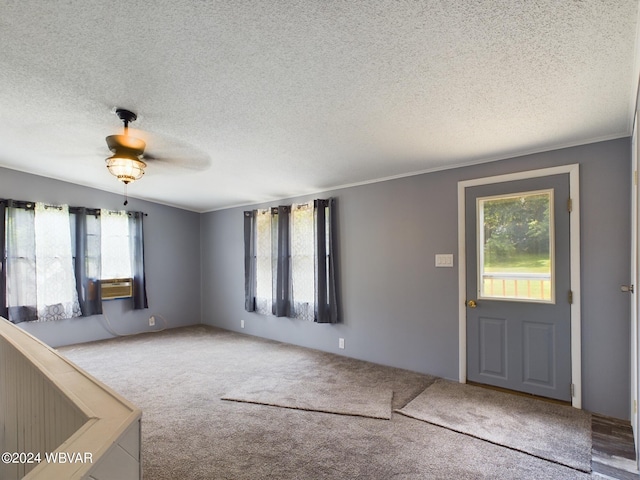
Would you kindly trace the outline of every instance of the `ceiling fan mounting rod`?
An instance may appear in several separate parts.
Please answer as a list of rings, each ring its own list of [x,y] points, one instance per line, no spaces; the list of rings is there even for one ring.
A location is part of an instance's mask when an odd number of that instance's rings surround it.
[[[128,110],[119,108],[115,110],[117,115],[124,123],[124,130],[125,136],[128,132],[128,124],[136,120],[138,115]]]

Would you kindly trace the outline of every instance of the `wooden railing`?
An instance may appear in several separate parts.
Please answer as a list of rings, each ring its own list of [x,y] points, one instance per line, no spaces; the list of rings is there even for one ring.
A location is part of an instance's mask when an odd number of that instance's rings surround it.
[[[551,275],[547,273],[520,273],[497,272],[493,273],[483,273],[482,278],[483,284],[482,297],[487,298],[505,298],[522,299],[541,300],[543,301],[551,299]]]
[[[66,479],[109,480],[138,480],[142,478],[140,456],[140,429],[141,411],[108,387],[90,376],[49,347],[18,327],[0,317],[0,452],[2,459],[0,466],[0,478],[4,480],[39,480]]]

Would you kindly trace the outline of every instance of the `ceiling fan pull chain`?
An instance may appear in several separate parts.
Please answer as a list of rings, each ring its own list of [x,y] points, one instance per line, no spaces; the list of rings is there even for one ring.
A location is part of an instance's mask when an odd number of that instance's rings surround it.
[[[125,183],[124,186],[124,205],[126,206],[128,204],[127,187],[127,183]]]

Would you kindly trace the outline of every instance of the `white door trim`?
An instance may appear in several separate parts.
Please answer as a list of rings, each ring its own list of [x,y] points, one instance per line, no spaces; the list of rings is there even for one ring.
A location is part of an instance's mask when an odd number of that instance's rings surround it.
[[[638,292],[630,295],[631,337],[631,389],[630,416],[636,450],[637,461],[636,465],[640,466],[639,448],[640,444],[638,440],[639,434],[639,418],[637,408],[640,383],[639,378],[639,333],[638,316],[639,308]],[[638,275],[639,267],[638,263],[639,243],[639,226],[638,217],[639,197],[637,177],[638,165],[638,119],[636,114],[634,121],[632,133],[632,150],[631,155],[632,159],[631,200],[631,283],[637,291],[639,286]]]
[[[465,305],[466,297],[465,207],[465,199],[466,189],[474,186],[562,174],[569,174],[570,188],[570,195],[572,199],[572,212],[570,216],[571,276],[571,287],[573,295],[573,302],[571,306],[571,366],[573,390],[572,399],[572,405],[577,408],[582,408],[581,361],[581,314],[580,307],[581,303],[580,288],[580,206],[579,183],[579,164],[561,166],[468,180],[458,181],[458,258],[459,302],[459,379],[460,383],[466,383],[467,375],[466,309]]]

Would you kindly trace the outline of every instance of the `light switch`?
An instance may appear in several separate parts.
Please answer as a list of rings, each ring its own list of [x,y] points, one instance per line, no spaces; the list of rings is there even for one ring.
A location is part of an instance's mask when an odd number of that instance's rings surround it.
[[[436,254],[435,257],[435,266],[438,267],[454,267],[453,262],[454,262],[453,258],[453,254]]]

